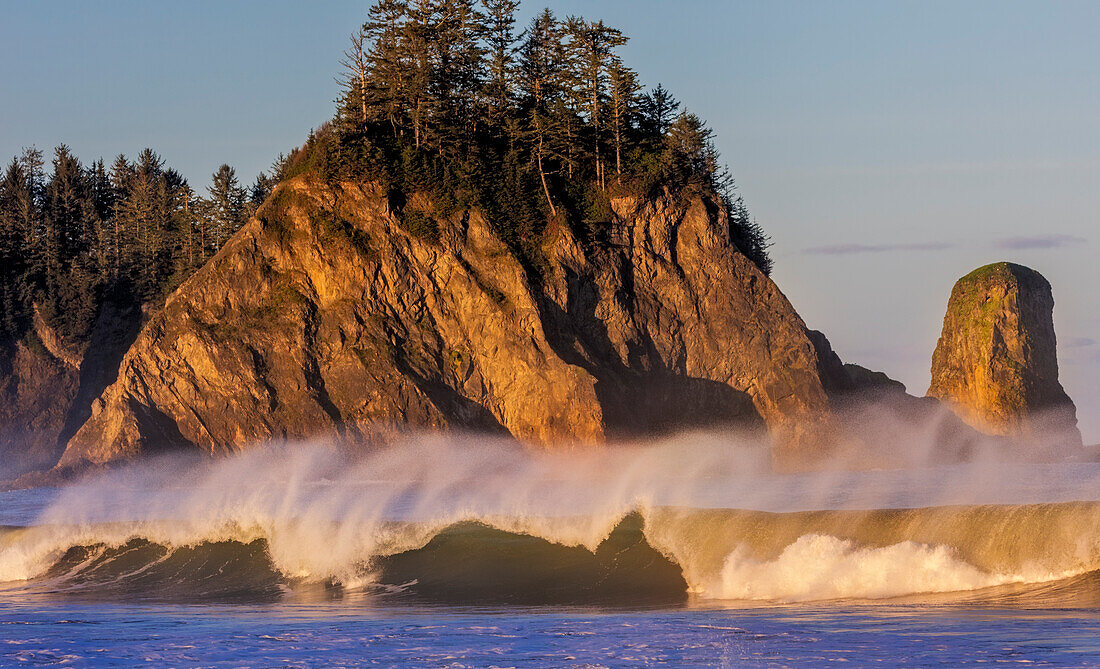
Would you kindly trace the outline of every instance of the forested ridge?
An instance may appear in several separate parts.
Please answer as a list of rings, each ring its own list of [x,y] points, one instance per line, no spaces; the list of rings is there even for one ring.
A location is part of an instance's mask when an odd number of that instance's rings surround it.
[[[470,206],[481,208],[494,228],[528,266],[537,267],[540,234],[551,220],[571,225],[585,243],[597,246],[608,242],[612,225],[610,198],[622,195],[649,195],[659,191],[700,191],[720,198],[729,216],[731,235],[738,247],[766,273],[771,270],[767,238],[750,216],[715,148],[713,133],[699,117],[683,109],[661,84],[645,92],[636,72],[618,54],[628,38],[617,28],[576,16],[559,19],[548,9],[539,12],[522,31],[517,28],[518,0],[379,0],[370,8],[366,22],[352,34],[341,74],[342,91],[333,120],[313,132],[306,143],[287,158],[287,175],[309,172],[330,180],[373,180],[389,188],[409,231],[430,239],[439,231],[432,217]],[[405,196],[418,192],[430,194],[435,212],[400,211]]]
[[[134,161],[119,155],[109,167],[101,159],[84,166],[66,145],[57,146],[48,165],[41,150],[30,148],[10,161],[0,179],[0,342],[8,344],[21,340],[36,344],[32,326],[35,310],[68,343],[79,343],[87,337],[104,302],[111,301],[126,309],[160,299],[210,258],[256,209],[270,191],[274,180],[261,173],[251,188],[242,188],[233,169],[224,164],[215,172],[206,195],[196,193],[180,173],[166,166],[161,156],[146,148]]]

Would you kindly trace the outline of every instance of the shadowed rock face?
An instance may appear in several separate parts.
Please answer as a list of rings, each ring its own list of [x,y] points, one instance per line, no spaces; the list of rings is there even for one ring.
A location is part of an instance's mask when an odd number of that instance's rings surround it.
[[[16,476],[29,469],[52,466],[60,454],[58,441],[64,425],[67,409],[77,391],[78,372],[49,353],[37,338],[27,342],[19,342],[0,352],[0,479]]]
[[[725,213],[706,197],[613,200],[615,219],[609,246],[586,250],[564,226],[547,234],[544,268],[526,271],[477,212],[463,211],[440,221],[439,240],[417,239],[400,225],[405,210],[431,211],[431,204],[417,197],[398,203],[372,187],[346,184],[330,189],[299,179],[282,184],[257,215],[212,261],[182,285],[144,329],[122,361],[117,380],[92,406],[92,415],[69,442],[60,463],[103,462],[157,449],[185,447],[220,453],[265,440],[323,436],[358,442],[404,427],[471,429],[512,435],[525,443],[565,447],[701,425],[768,425],[781,455],[815,453],[831,422],[815,349],[801,320],[777,287],[733,246]]]
[[[965,422],[987,434],[1032,438],[1047,448],[1081,445],[1074,405],[1059,383],[1055,335],[1052,316],[1054,303],[1050,284],[1036,271],[1011,263],[997,263],[980,268],[959,280],[953,288],[939,341],[933,356],[931,386],[927,395],[946,401]]]
[[[107,301],[100,312],[87,343],[81,346],[68,345],[46,322],[35,307],[32,331],[22,341],[0,345],[0,478],[14,477],[28,470],[51,466],[56,463],[68,440],[88,417],[93,400],[114,380],[120,358],[138,333],[142,314],[138,308],[125,309]]]

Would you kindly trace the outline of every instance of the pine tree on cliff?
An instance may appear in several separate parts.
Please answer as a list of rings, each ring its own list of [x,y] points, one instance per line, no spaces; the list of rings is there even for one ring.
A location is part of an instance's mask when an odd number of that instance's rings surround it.
[[[115,194],[111,184],[110,177],[102,158],[93,163],[89,171],[90,186],[92,190],[92,197],[97,217],[101,220],[105,221],[110,218],[113,207]]]
[[[115,195],[108,172],[102,159],[93,162],[88,175],[91,198],[96,220],[95,239],[93,245],[93,252],[98,275],[101,283],[105,283],[111,275],[111,264],[113,223],[112,216]]]
[[[610,96],[609,104],[610,110],[610,123],[615,155],[617,182],[621,184],[621,177],[623,173],[623,150],[633,125],[638,106],[637,95],[640,89],[635,72],[624,65],[620,59],[613,57],[608,68]]]
[[[508,132],[510,118],[513,107],[513,91],[514,45],[516,41],[514,32],[515,14],[519,4],[517,0],[482,0],[485,18],[484,37],[487,48],[488,73],[485,90],[488,101],[488,109],[487,120],[489,127],[503,134]]]
[[[166,214],[161,232],[162,241],[157,260],[157,285],[154,293],[173,288],[194,268],[187,266],[185,248],[188,229],[192,225],[190,207],[193,192],[186,180],[180,173],[171,168],[166,168],[164,172]]]
[[[368,112],[370,108],[368,101],[368,80],[371,70],[367,51],[368,47],[369,35],[365,26],[351,35],[349,48],[344,52],[344,59],[340,61],[344,69],[342,76],[338,77],[338,81],[345,90],[346,101],[356,108],[349,116],[357,121],[357,126],[360,131],[365,130],[368,120]]]
[[[771,273],[773,266],[768,250],[771,244],[769,237],[751,216],[741,196],[732,197],[732,191],[728,189],[724,195],[730,219],[730,225],[731,237],[736,246],[767,275]]]
[[[182,204],[182,209],[176,217],[177,227],[175,232],[176,240],[174,247],[175,251],[173,259],[172,283],[177,285],[188,275],[205,261],[205,255],[200,244],[198,231],[200,224],[199,208],[195,207],[196,196],[189,184],[185,183],[177,191],[178,197]]]
[[[546,9],[533,19],[526,32],[526,38],[521,47],[518,75],[520,95],[528,127],[527,140],[532,150],[542,188],[550,213],[556,217],[557,212],[547,181],[549,156],[553,155],[552,147],[559,136],[557,120],[551,112],[552,104],[558,97],[562,71],[561,29],[550,10]]]
[[[163,213],[162,199],[164,194],[161,181],[163,163],[153,151],[146,149],[140,154],[137,163],[131,166],[120,166],[120,177],[125,179],[121,189],[124,194],[119,199],[116,209],[116,225],[118,233],[118,256],[119,278],[135,294],[143,297],[153,294],[157,273],[155,265],[158,242],[158,231]]]
[[[640,130],[648,137],[658,139],[663,138],[678,115],[681,104],[659,83],[654,89],[641,97],[639,101],[640,123]]]
[[[584,103],[589,131],[591,136],[591,158],[597,181],[602,189],[606,187],[604,159],[602,151],[604,104],[608,96],[607,85],[608,75],[614,56],[614,50],[628,41],[619,30],[607,26],[601,21],[593,22],[577,17],[570,17],[566,23],[567,32],[579,55],[577,62],[580,86],[577,92]]]
[[[0,306],[3,310],[0,332],[6,340],[18,339],[27,328],[29,320],[30,271],[34,258],[27,253],[32,248],[31,238],[37,213],[37,207],[31,181],[20,158],[13,158],[0,181]]]
[[[253,216],[258,208],[259,208],[271,193],[277,184],[277,180],[269,176],[264,171],[260,171],[248,191],[248,201],[246,206],[247,212],[247,217]]]
[[[97,230],[96,211],[92,190],[80,163],[65,145],[56,147],[52,173],[45,190],[43,225],[44,236],[42,240],[44,263],[39,300],[45,317],[54,323],[60,335],[72,340],[79,340],[85,336],[93,321],[98,307],[98,274],[92,253]]]
[[[468,160],[475,150],[474,141],[476,127],[483,112],[480,99],[484,84],[482,78],[485,50],[480,41],[483,25],[483,17],[474,7],[473,0],[439,0],[436,32],[433,77],[433,94],[438,103],[438,126],[437,139],[441,156],[454,160]]]
[[[369,69],[364,79],[366,99],[390,127],[395,138],[403,131],[405,123],[405,112],[408,91],[405,84],[409,74],[406,69],[407,55],[404,51],[404,33],[408,10],[407,2],[400,0],[382,0],[369,9],[368,19],[359,34],[367,37],[370,43],[366,58]]]
[[[245,211],[245,194],[239,183],[234,169],[227,164],[223,164],[212,174],[212,182],[208,189],[208,217],[210,233],[210,250],[214,251],[225,243],[228,239],[243,223]]]
[[[28,306],[34,298],[40,284],[42,273],[41,268],[46,264],[43,242],[45,235],[43,228],[43,203],[45,184],[43,153],[35,147],[24,150],[18,159],[24,185],[15,204],[17,208],[15,213],[25,246],[23,252],[28,267],[21,288],[24,300]]]
[[[410,116],[414,145],[418,149],[424,144],[430,143],[430,124],[437,102],[433,95],[434,71],[433,44],[437,37],[436,26],[438,18],[435,4],[430,0],[414,0],[409,9],[404,29],[402,54],[404,58],[403,74],[407,92],[405,101]]]
[[[713,144],[713,133],[697,115],[685,111],[671,125],[665,136],[665,153],[664,162],[668,177],[682,179],[690,183],[712,185],[719,170],[717,153]]]
[[[133,166],[125,156],[120,154],[114,160],[109,173],[112,195],[111,199],[112,203],[109,246],[110,250],[110,271],[113,283],[117,285],[123,271],[122,260],[125,231],[122,229],[127,202],[130,192],[130,186],[135,176],[135,171]]]

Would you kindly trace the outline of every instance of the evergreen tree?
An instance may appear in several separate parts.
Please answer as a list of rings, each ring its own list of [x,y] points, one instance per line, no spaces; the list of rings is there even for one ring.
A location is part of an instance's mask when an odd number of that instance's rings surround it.
[[[529,141],[533,149],[536,166],[546,201],[552,215],[558,215],[547,182],[547,156],[551,154],[551,144],[555,136],[555,119],[551,112],[553,105],[558,99],[563,59],[560,25],[548,8],[533,19],[526,32],[526,37],[520,49],[520,61],[518,73],[519,88],[527,118]]]
[[[261,171],[257,176],[253,183],[248,190],[248,201],[246,207],[246,218],[252,216],[268,197],[278,183],[276,179],[268,176],[265,172]]]
[[[395,139],[403,131],[406,121],[404,117],[408,101],[406,83],[409,77],[407,48],[405,44],[405,25],[408,13],[408,4],[403,0],[382,0],[370,8],[367,20],[359,34],[366,36],[370,44],[367,54],[368,74],[365,79],[367,100],[389,126]]]
[[[340,62],[344,69],[343,75],[338,80],[344,90],[346,103],[357,109],[355,114],[350,115],[358,120],[358,126],[360,130],[365,129],[368,119],[368,77],[371,71],[367,52],[369,36],[365,27],[350,36],[351,45],[344,53],[344,59]]]
[[[173,275],[177,282],[181,282],[192,271],[200,266],[205,260],[198,229],[200,217],[195,204],[196,196],[189,184],[184,183],[177,191],[182,207],[177,216],[176,252],[173,264],[174,268]]]
[[[30,248],[33,231],[33,220],[37,215],[31,179],[24,167],[24,162],[17,158],[11,161],[0,183],[0,306],[3,310],[0,322],[0,344],[19,338],[25,330],[29,321],[30,271],[35,258],[27,252]]]
[[[653,90],[641,97],[639,107],[642,130],[651,138],[662,138],[668,131],[673,121],[678,115],[680,103],[659,83]]]
[[[433,79],[436,98],[439,102],[439,139],[442,155],[467,161],[474,149],[473,140],[482,110],[483,72],[486,51],[479,38],[484,32],[484,17],[475,9],[474,0],[438,0],[439,21],[436,36],[436,65]]]
[[[136,173],[133,166],[125,156],[120,154],[115,158],[109,175],[111,187],[111,211],[110,240],[109,244],[110,252],[110,271],[113,282],[118,282],[122,268],[122,247],[125,242],[127,230],[123,230],[127,201]]]
[[[623,148],[637,110],[637,94],[640,89],[636,74],[622,63],[621,59],[613,58],[609,67],[610,109],[610,122],[614,144],[617,181],[621,184],[623,170]]]
[[[514,47],[516,40],[514,33],[515,13],[519,4],[517,0],[482,0],[485,18],[484,40],[486,45],[488,72],[485,91],[488,101],[488,123],[493,129],[502,130],[508,128],[508,118],[513,106],[513,87]]]
[[[162,181],[163,164],[159,156],[149,149],[144,149],[133,166],[126,164],[121,175],[124,180],[116,207],[115,221],[118,239],[118,264],[119,280],[130,284],[135,294],[144,298],[153,294],[159,273],[156,264],[158,258],[160,238],[159,232],[164,214],[163,198],[165,194]]]
[[[55,149],[52,174],[45,189],[42,244],[44,264],[40,285],[41,293],[36,299],[47,319],[55,323],[61,335],[77,341],[91,328],[97,310],[98,274],[94,256],[97,222],[93,191],[81,164],[64,144]]]
[[[114,204],[115,192],[103,160],[101,159],[93,163],[89,171],[88,177],[95,220],[94,238],[92,251],[100,283],[106,282],[111,275],[113,219],[112,215]]]
[[[713,144],[713,133],[699,117],[686,111],[678,116],[668,129],[665,138],[665,165],[670,171],[669,176],[681,179],[690,183],[711,185],[718,171],[717,154]]]
[[[24,299],[28,301],[34,298],[34,294],[41,281],[43,274],[41,270],[45,263],[45,250],[43,242],[45,234],[42,210],[45,184],[43,152],[34,147],[24,150],[18,159],[25,184],[16,203],[17,209],[15,213],[19,230],[25,245],[23,251],[27,260],[27,270],[22,287]]]
[[[234,169],[224,163],[212,174],[212,182],[208,189],[208,215],[210,235],[209,246],[211,253],[221,247],[228,239],[244,223],[245,209],[245,192],[240,186]]]
[[[289,178],[289,171],[294,153],[293,151],[288,155],[280,153],[272,163],[270,167],[271,178],[276,184],[288,178]]]
[[[731,239],[739,249],[766,275],[770,275],[773,267],[773,262],[768,253],[768,249],[771,245],[770,239],[749,213],[743,199],[739,196],[734,197],[732,190],[732,181],[722,195],[729,216]]]
[[[585,103],[592,146],[592,157],[596,178],[601,188],[606,186],[602,153],[603,106],[606,99],[608,74],[614,57],[614,49],[628,41],[619,30],[606,26],[602,21],[591,22],[578,17],[570,17],[567,22],[568,33],[578,55],[577,63],[580,85],[579,92]]]
[[[414,140],[414,148],[419,149],[429,138],[430,122],[437,102],[434,96],[434,45],[437,39],[438,12],[433,0],[414,0],[408,9],[408,19],[404,24],[403,46],[401,50],[403,78],[406,84],[407,92],[404,102],[410,114]]]

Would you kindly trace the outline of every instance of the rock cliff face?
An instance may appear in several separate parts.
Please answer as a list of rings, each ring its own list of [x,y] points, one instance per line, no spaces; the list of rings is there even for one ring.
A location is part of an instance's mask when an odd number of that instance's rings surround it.
[[[438,217],[425,197],[394,198],[368,185],[321,186],[300,178],[282,184],[260,211],[210,263],[186,281],[142,331],[122,361],[117,379],[92,406],[91,417],[69,442],[60,463],[101,462],[164,448],[195,448],[218,453],[266,440],[324,435],[357,442],[406,426],[481,430],[509,434],[526,443],[565,447],[702,425],[767,425],[780,455],[816,453],[831,423],[817,352],[800,318],[774,284],[733,247],[724,211],[705,196],[614,199],[611,242],[596,249],[582,245],[564,225],[548,232],[540,268],[523,268],[476,210]],[[401,222],[413,216],[437,218],[439,239],[423,239],[408,233]]]
[[[0,353],[0,480],[15,476],[31,469],[53,466],[60,453],[58,442],[65,423],[67,411],[76,393],[78,384],[78,372],[51,354],[37,337],[31,335]]]
[[[1050,448],[1081,445],[1074,405],[1059,383],[1055,335],[1052,316],[1054,302],[1050,284],[1038,272],[1016,264],[1002,262],[980,268],[959,280],[953,288],[939,341],[932,360],[932,381],[928,395],[945,401],[968,424],[988,434],[1035,438]]]
[[[33,328],[24,339],[0,348],[0,480],[10,478],[29,470],[52,466],[57,462],[68,440],[88,417],[92,401],[115,379],[120,359],[137,334],[142,316],[139,308],[122,308],[109,302],[104,304],[92,329],[89,340],[79,347],[68,344],[52,329],[36,308],[33,317]]]

